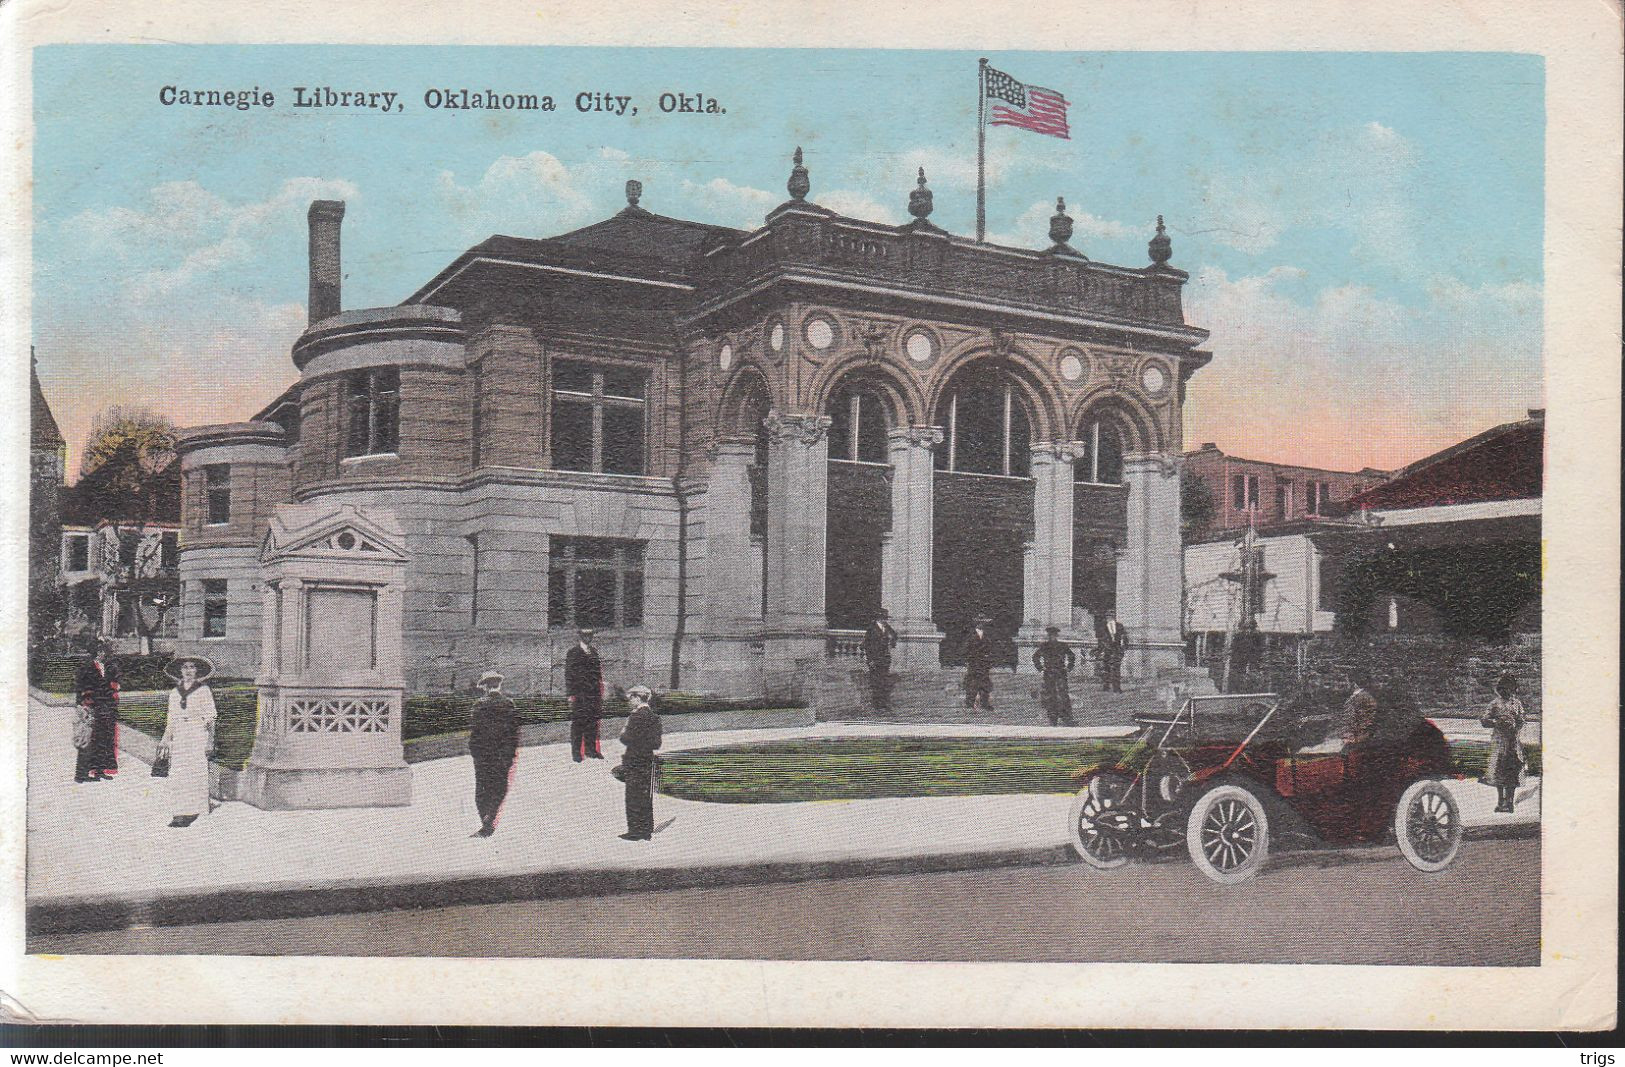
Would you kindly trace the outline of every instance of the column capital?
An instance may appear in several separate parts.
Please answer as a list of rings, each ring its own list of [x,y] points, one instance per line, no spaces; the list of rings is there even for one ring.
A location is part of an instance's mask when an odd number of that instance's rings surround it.
[[[890,448],[930,448],[941,443],[945,438],[943,428],[935,426],[903,426],[889,430],[887,435]]]
[[[764,421],[765,430],[771,441],[793,441],[808,445],[815,445],[824,440],[833,420],[828,416],[805,413],[783,412],[772,408]]]
[[[1172,454],[1156,452],[1138,452],[1123,455],[1123,464],[1125,473],[1155,472],[1166,478],[1171,478],[1181,473],[1183,469],[1183,457]]]
[[[1053,440],[1051,441],[1033,442],[1030,447],[1030,455],[1034,462],[1071,464],[1077,459],[1084,446],[1081,442]]]
[[[753,458],[756,450],[755,438],[750,436],[736,435],[717,438],[707,449],[708,458],[714,462],[725,455],[731,458]]]

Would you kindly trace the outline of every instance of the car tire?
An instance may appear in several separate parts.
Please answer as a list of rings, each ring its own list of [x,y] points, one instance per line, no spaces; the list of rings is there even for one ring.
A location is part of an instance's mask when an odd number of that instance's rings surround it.
[[[1422,779],[1408,786],[1395,808],[1394,829],[1399,850],[1409,864],[1421,872],[1434,873],[1450,865],[1459,851],[1464,829],[1457,802],[1444,784],[1436,779]]]
[[[1117,799],[1133,784],[1131,779],[1117,772],[1103,771],[1092,776],[1074,799],[1069,816],[1069,837],[1074,850],[1085,863],[1098,870],[1112,870],[1127,864],[1128,854],[1122,843],[1113,836],[1103,836],[1098,831],[1092,832],[1089,824],[1095,814],[1117,807]]]
[[[1211,789],[1196,800],[1186,824],[1186,840],[1188,851],[1196,867],[1211,880],[1226,885],[1238,884],[1253,878],[1268,860],[1270,841],[1269,821],[1263,802],[1251,791],[1236,784],[1224,784]]]

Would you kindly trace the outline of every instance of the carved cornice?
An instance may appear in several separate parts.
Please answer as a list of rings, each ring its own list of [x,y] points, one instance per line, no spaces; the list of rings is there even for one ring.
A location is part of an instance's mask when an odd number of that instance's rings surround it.
[[[828,416],[783,412],[773,408],[763,422],[770,441],[793,441],[808,445],[814,445],[825,439],[833,420]]]

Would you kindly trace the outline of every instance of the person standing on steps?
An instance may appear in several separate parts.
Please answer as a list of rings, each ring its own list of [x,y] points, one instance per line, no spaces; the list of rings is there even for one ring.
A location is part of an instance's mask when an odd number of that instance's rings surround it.
[[[482,825],[472,836],[488,838],[494,834],[499,813],[508,792],[519,741],[519,722],[516,704],[501,691],[504,676],[493,670],[486,670],[477,683],[481,696],[473,707],[469,747],[474,767],[475,789],[475,805]]]
[[[77,756],[75,782],[103,781],[117,773],[116,728],[120,687],[120,674],[117,666],[109,657],[106,644],[98,641],[93,647],[91,657],[78,668],[75,686],[77,711],[81,724],[75,732],[82,735],[85,743],[80,746],[76,737]]]
[[[1046,628],[1046,640],[1034,649],[1032,660],[1035,669],[1041,672],[1041,685],[1042,703],[1050,726],[1075,726],[1069,691],[1068,676],[1076,663],[1076,653],[1060,639],[1060,627],[1052,625]]]
[[[663,730],[661,719],[654,709],[652,690],[639,684],[626,692],[632,710],[620,739],[625,748],[621,764],[615,769],[616,775],[624,780],[627,830],[620,838],[631,841],[652,841],[654,826],[652,801],[656,768],[655,752],[662,746]]]
[[[1517,678],[1509,672],[1501,675],[1494,686],[1496,694],[1481,719],[1481,724],[1491,730],[1491,748],[1482,782],[1495,787],[1498,793],[1497,813],[1512,813],[1514,809],[1514,794],[1523,777],[1526,765],[1520,735],[1527,720],[1525,709],[1517,694],[1520,686]]]
[[[965,652],[965,707],[992,709],[992,685],[991,674],[994,658],[994,648],[986,630],[993,620],[984,616],[975,618],[973,632],[967,641]]]
[[[599,734],[604,692],[604,683],[601,659],[592,642],[595,635],[592,629],[584,628],[579,631],[578,644],[570,649],[566,658],[565,673],[566,691],[571,710],[571,739],[572,757],[577,763],[587,759],[602,759]]]
[[[217,711],[211,688],[205,682],[213,673],[213,664],[202,656],[185,656],[171,661],[165,668],[165,674],[177,683],[169,693],[166,726],[158,747],[159,758],[168,757],[170,767],[167,786],[171,801],[171,828],[185,828],[210,810],[209,761],[214,752]]]
[[[862,645],[868,671],[868,679],[872,702],[876,711],[888,711],[890,707],[890,674],[892,651],[898,643],[898,635],[889,623],[889,613],[882,607],[866,633]]]
[[[1121,667],[1128,643],[1128,632],[1117,619],[1114,612],[1108,611],[1102,637],[1100,643],[1100,649],[1105,676],[1104,687],[1106,691],[1121,693]]]

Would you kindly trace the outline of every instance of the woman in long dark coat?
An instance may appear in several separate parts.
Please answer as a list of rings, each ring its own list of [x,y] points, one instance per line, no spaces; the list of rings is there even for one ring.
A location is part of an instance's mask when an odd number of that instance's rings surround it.
[[[1514,675],[1505,672],[1496,682],[1496,693],[1480,722],[1491,730],[1491,747],[1483,782],[1496,787],[1498,792],[1496,812],[1511,813],[1514,809],[1514,793],[1523,776],[1525,763],[1520,734],[1527,720],[1524,707],[1516,695],[1520,685]]]
[[[81,665],[76,676],[76,704],[81,715],[88,713],[90,725],[88,743],[78,749],[75,782],[99,781],[117,773],[116,732],[120,681],[117,666],[109,660],[105,644],[98,644],[93,651],[92,658]]]

